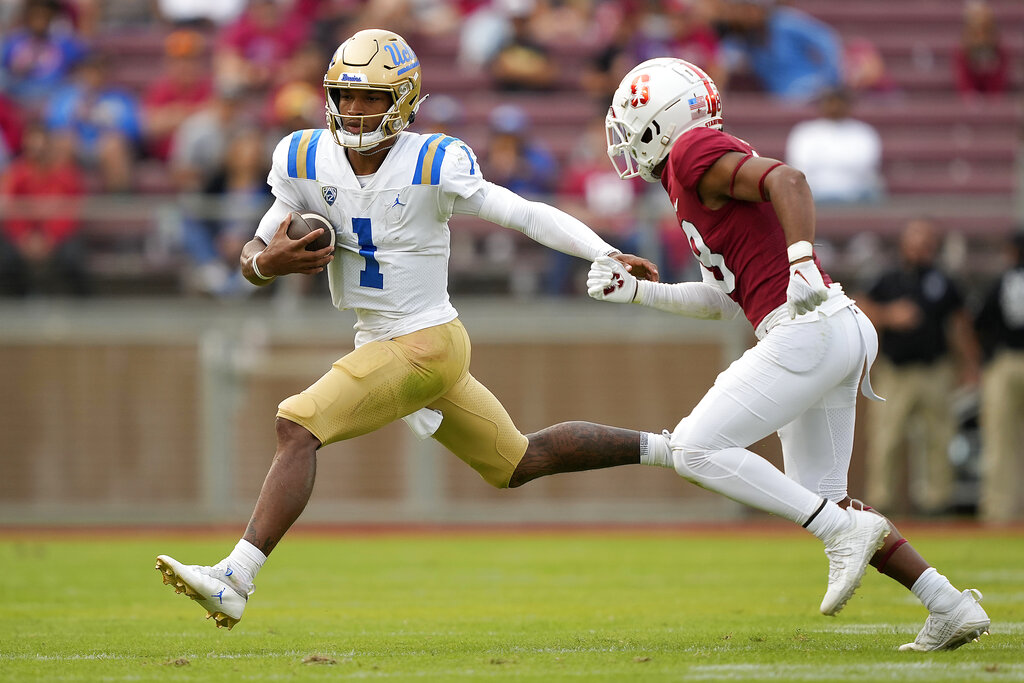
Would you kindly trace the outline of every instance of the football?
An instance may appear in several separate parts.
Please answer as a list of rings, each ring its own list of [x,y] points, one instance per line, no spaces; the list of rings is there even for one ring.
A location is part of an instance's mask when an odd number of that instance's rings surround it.
[[[315,251],[335,245],[335,234],[333,226],[324,216],[310,212],[302,213],[292,212],[290,223],[287,230],[287,234],[290,239],[296,240],[319,228],[323,228],[325,232],[306,246],[306,251]]]

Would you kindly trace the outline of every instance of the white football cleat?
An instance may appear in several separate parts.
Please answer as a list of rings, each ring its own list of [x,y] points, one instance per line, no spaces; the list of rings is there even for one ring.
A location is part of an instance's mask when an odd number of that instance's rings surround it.
[[[826,543],[825,552],[829,560],[829,574],[827,590],[820,607],[821,613],[828,616],[836,615],[845,605],[859,586],[870,559],[881,546],[890,532],[890,528],[886,519],[876,514],[860,510],[846,509],[847,514],[851,517],[851,525],[831,538]]]
[[[923,652],[943,650],[953,650],[971,642],[977,641],[980,636],[989,632],[990,620],[987,614],[979,604],[983,596],[977,589],[967,589],[962,592],[959,602],[948,612],[931,612],[914,642],[899,646],[899,651],[914,651]]]
[[[218,628],[224,627],[230,630],[241,618],[249,596],[254,590],[251,584],[247,587],[238,586],[232,578],[233,570],[221,564],[213,566],[185,565],[166,555],[159,555],[156,561],[156,567],[162,574],[163,583],[172,585],[177,593],[182,593],[201,604],[207,611],[207,618],[214,618]]]

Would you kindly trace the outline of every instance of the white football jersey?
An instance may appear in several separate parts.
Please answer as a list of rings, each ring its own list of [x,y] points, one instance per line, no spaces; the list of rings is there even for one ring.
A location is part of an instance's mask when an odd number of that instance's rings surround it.
[[[394,337],[453,320],[458,315],[448,297],[449,225],[456,196],[467,198],[486,186],[472,150],[463,141],[441,134],[400,133],[380,168],[362,188],[345,155],[345,149],[335,143],[324,128],[296,131],[282,140],[275,150],[269,180],[274,196],[300,210],[321,213],[335,226],[337,251],[327,269],[333,302],[338,309],[352,309],[357,313],[356,346],[370,341]]]

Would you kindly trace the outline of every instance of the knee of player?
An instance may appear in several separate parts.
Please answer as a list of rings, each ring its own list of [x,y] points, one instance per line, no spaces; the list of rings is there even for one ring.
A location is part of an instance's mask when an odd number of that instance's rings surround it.
[[[509,474],[499,474],[491,475],[484,473],[480,473],[485,482],[498,489],[508,489],[517,488],[528,482],[528,479],[517,478],[515,472]]]
[[[671,436],[669,444],[671,449],[674,467],[679,475],[691,480],[695,479],[694,472],[711,459],[713,451],[689,437],[685,430],[679,430]]]

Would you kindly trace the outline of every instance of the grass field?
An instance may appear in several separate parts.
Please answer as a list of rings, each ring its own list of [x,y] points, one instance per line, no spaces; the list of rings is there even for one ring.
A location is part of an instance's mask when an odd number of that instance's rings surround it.
[[[826,561],[816,540],[797,530],[771,525],[747,529],[634,531],[456,532],[361,534],[294,533],[278,549],[259,578],[244,619],[233,631],[216,630],[199,606],[161,583],[154,556],[165,552],[188,562],[212,563],[237,540],[229,536],[176,533],[0,535],[0,681],[192,680],[643,681],[1024,681],[1024,534],[923,527],[911,530],[915,545],[958,586],[980,588],[993,623],[991,636],[954,652],[925,655],[895,652],[898,645],[913,639],[926,614],[908,592],[870,569],[858,594],[836,619],[816,613],[826,581]]]

